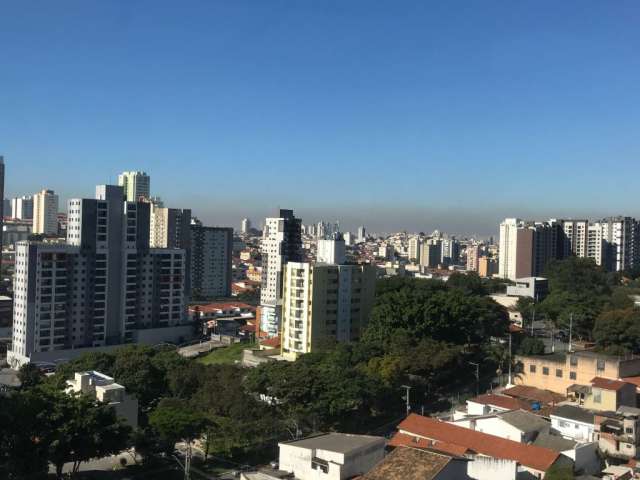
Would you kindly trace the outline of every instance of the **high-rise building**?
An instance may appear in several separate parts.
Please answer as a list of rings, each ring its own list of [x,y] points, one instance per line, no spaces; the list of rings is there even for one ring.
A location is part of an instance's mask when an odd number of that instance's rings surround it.
[[[459,263],[460,257],[460,245],[458,241],[455,237],[448,238],[442,238],[441,263],[445,265],[454,265]]]
[[[343,233],[343,237],[346,246],[350,246],[353,245],[353,234],[350,232],[345,232]]]
[[[57,235],[58,231],[58,195],[52,190],[43,189],[41,192],[37,193],[33,196],[33,234]]]
[[[357,242],[360,243],[364,242],[366,239],[366,230],[364,226],[360,226],[359,228],[358,226],[357,237]]]
[[[29,362],[32,357],[46,352],[125,343],[136,341],[137,332],[147,332],[151,329],[181,325],[186,319],[185,293],[185,252],[181,249],[149,248],[150,220],[149,203],[125,202],[122,187],[109,185],[97,186],[95,199],[71,199],[68,203],[67,243],[62,244],[27,241],[17,242],[16,261],[13,342],[7,359],[13,367]]]
[[[422,248],[422,239],[418,236],[414,236],[409,239],[408,246],[408,258],[410,262],[420,263],[420,256]]]
[[[190,279],[191,295],[193,299],[213,299],[231,296],[232,272],[232,258],[233,228],[207,227],[195,222],[190,226],[191,244]]]
[[[497,273],[498,273],[498,266],[497,262],[493,259],[486,256],[481,256],[478,261],[478,275],[481,277],[490,277]]]
[[[431,238],[423,243],[420,256],[420,265],[424,268],[437,268],[441,262],[442,256],[442,240],[439,238]]]
[[[250,219],[246,218],[244,218],[241,223],[241,233],[244,234],[248,234],[251,229],[251,223]]]
[[[157,207],[152,204],[151,207],[150,230],[150,246],[156,248],[182,248],[188,251],[190,242],[191,209],[180,209],[161,207]]]
[[[470,272],[478,272],[479,268],[480,250],[480,246],[477,244],[469,244],[466,250],[466,270]]]
[[[376,274],[374,265],[314,264],[299,262],[288,262],[285,267],[284,284],[281,354],[288,360],[295,360],[298,355],[311,352],[323,341],[330,339],[342,342],[356,341],[366,326],[373,306]]]
[[[281,209],[277,217],[265,218],[261,248],[262,258],[261,313],[261,329],[271,336],[279,335],[282,315],[282,292],[284,267],[288,261],[297,262],[302,261],[301,220],[295,217],[292,210]]]
[[[11,218],[22,220],[33,220],[33,207],[34,209],[33,198],[30,196],[24,196],[11,199]]]
[[[621,271],[640,264],[640,224],[632,217],[610,217],[593,223],[587,220],[558,220],[552,219],[547,222],[526,222],[516,219],[507,219],[501,224],[500,257],[500,277],[512,279],[543,275],[547,263],[554,259],[562,259],[572,255],[581,258],[591,258],[597,264],[609,271]],[[519,241],[519,247],[514,243]]]
[[[317,242],[317,250],[316,261],[317,263],[336,264],[344,264],[346,257],[346,253],[345,242],[343,238],[340,234],[334,234],[333,238],[329,239],[319,239]]]
[[[146,172],[140,171],[125,171],[118,176],[118,185],[123,187],[125,197],[127,201],[138,201],[142,199],[150,199],[150,177]]]

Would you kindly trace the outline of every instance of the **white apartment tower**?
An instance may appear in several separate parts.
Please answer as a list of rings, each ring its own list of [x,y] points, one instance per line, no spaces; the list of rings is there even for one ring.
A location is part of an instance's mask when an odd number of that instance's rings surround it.
[[[11,218],[15,219],[24,220],[32,220],[33,216],[33,198],[30,196],[21,196],[23,197],[11,198]]]
[[[316,261],[317,263],[338,264],[344,264],[346,257],[346,251],[345,242],[341,234],[334,234],[333,239],[321,239],[317,240],[317,248]]]
[[[122,187],[127,201],[138,201],[141,199],[146,199],[150,198],[150,177],[146,172],[140,171],[125,171],[118,176],[118,185]]]
[[[248,234],[251,229],[251,223],[250,219],[246,218],[244,218],[241,223],[241,233],[244,234]]]
[[[58,233],[58,195],[51,190],[44,189],[33,196],[33,233],[37,234],[54,235]]]
[[[422,246],[422,239],[418,236],[414,236],[409,239],[408,246],[408,255],[409,261],[420,264],[420,257]]]
[[[288,261],[302,261],[301,221],[294,216],[292,210],[281,209],[277,217],[266,218],[263,230],[263,236],[261,245],[262,261],[261,310],[261,329],[271,337],[279,335],[282,315],[282,294],[284,267]]]
[[[14,368],[53,351],[136,342],[136,330],[175,326],[185,322],[185,252],[181,249],[154,249],[149,247],[149,204],[141,202],[123,202],[123,187],[104,185],[96,187],[96,199],[71,199],[68,203],[68,227],[66,244],[25,241],[16,243],[16,267],[14,281],[14,322],[12,346],[7,355],[8,361]]]

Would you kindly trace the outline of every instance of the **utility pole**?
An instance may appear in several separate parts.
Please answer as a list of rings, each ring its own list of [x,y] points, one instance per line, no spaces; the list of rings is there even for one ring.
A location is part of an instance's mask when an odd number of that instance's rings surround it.
[[[570,353],[572,350],[572,329],[573,317],[573,313],[571,313],[570,315],[570,319],[569,338],[569,342],[568,349]]]
[[[411,408],[410,403],[410,391],[412,387],[407,385],[402,385],[401,387],[405,389],[406,389],[406,412],[407,418],[410,413]]]
[[[476,368],[475,372],[476,382],[476,396],[480,395],[479,394],[479,383],[480,379],[479,374],[479,363],[471,362],[467,362],[471,365],[475,366]]]
[[[509,346],[508,367],[508,385],[512,385],[512,335],[513,334],[509,333]]]

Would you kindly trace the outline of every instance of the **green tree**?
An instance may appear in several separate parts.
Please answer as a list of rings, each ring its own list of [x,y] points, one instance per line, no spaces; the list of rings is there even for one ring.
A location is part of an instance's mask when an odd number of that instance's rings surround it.
[[[179,399],[163,398],[149,416],[149,424],[161,437],[170,449],[167,453],[172,453],[176,443],[180,441],[184,442],[186,446],[185,470],[186,478],[189,478],[189,472],[192,455],[192,445],[193,441],[201,436],[206,430],[209,422],[204,415],[197,410],[192,408],[187,401]]]
[[[553,466],[545,473],[545,480],[571,480],[575,479],[572,467],[563,467]]]
[[[54,464],[58,478],[62,478],[62,471],[65,463],[73,462],[72,473],[77,474],[81,463],[93,459],[115,454],[127,448],[131,429],[116,417],[115,411],[110,405],[98,403],[86,395],[73,396],[60,392],[50,395],[51,406],[49,416],[51,430],[46,438],[49,461]]]
[[[640,311],[634,308],[614,310],[604,312],[598,316],[595,323],[593,335],[597,345],[600,349],[616,354],[627,353],[631,352],[636,353],[640,352]]]
[[[483,295],[487,293],[482,280],[476,272],[462,273],[458,272],[454,272],[449,278],[446,283],[447,286],[451,288],[457,288],[468,294],[477,295]]]
[[[113,375],[119,383],[123,385],[129,393],[135,394],[139,402],[141,410],[145,412],[167,392],[166,381],[162,367],[153,362],[153,357],[159,352],[150,347],[137,345],[132,345],[116,350],[113,367]]]
[[[521,342],[518,349],[518,353],[524,355],[542,355],[545,351],[545,347],[544,343],[541,339],[532,337],[525,337]]]
[[[21,384],[21,389],[29,389],[37,386],[41,384],[45,377],[41,370],[34,364],[30,363],[21,366],[18,372],[18,378]]]

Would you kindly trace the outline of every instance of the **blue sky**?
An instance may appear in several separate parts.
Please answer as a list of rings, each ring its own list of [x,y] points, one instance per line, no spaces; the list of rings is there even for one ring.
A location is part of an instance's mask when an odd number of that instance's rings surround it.
[[[459,233],[488,234],[497,230],[497,222],[503,216],[596,216],[610,214],[640,215],[638,188],[640,160],[640,3],[636,1],[412,1],[308,0],[144,1],[0,1],[0,151],[7,165],[6,194],[15,195],[53,187],[63,198],[92,195],[94,184],[112,182],[122,169],[144,169],[152,175],[152,190],[171,206],[190,207],[210,224],[236,226],[245,215],[257,222],[277,206],[293,208],[307,221],[340,219],[350,229],[363,222],[376,231],[441,229]]]

